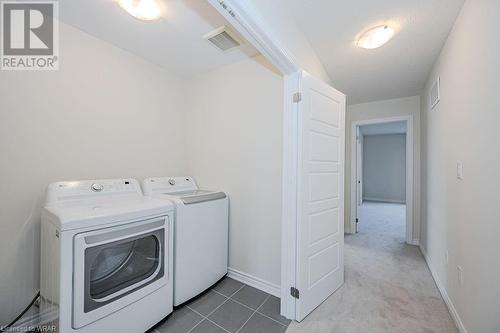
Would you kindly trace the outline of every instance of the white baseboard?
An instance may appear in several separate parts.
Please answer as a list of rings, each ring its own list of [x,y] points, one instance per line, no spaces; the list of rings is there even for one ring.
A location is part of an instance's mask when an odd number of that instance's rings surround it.
[[[419,246],[420,244],[418,239],[415,239],[409,242],[406,242],[411,245]]]
[[[420,246],[420,250],[428,266],[437,287],[454,321],[457,328],[460,333],[468,333],[455,307],[444,286],[441,282],[436,272],[432,267],[429,260],[427,253],[424,248]]]
[[[228,277],[229,277],[240,282],[248,285],[280,298],[281,296],[280,290],[280,286],[264,280],[246,273],[237,270],[232,268],[228,268]]]

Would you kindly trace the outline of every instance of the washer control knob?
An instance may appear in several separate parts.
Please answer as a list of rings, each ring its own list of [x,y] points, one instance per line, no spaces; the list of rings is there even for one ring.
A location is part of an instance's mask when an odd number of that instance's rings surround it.
[[[170,185],[174,186],[176,184],[175,179],[169,179],[169,181],[168,181]]]
[[[91,187],[92,191],[97,192],[101,192],[104,188],[105,187],[101,184],[100,184],[95,183],[91,185]]]

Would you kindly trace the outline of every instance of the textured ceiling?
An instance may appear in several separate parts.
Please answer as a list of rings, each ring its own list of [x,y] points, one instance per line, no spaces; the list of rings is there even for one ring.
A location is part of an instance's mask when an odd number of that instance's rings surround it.
[[[295,19],[308,38],[330,76],[335,87],[347,94],[349,104],[416,95],[420,93],[433,64],[437,58],[465,0],[289,0]],[[360,49],[355,46],[356,36],[370,28],[382,24],[389,24],[395,28],[397,32],[394,38],[387,44],[379,49],[371,50]]]
[[[113,0],[65,0],[60,2],[59,7],[61,21],[137,55],[166,69],[180,76],[189,78],[207,71],[256,55],[257,51],[251,45],[247,43],[238,49],[222,52],[214,47],[201,36],[222,25],[228,25],[225,19],[205,0],[163,0],[165,7],[164,17],[156,21],[141,21],[129,15]]]

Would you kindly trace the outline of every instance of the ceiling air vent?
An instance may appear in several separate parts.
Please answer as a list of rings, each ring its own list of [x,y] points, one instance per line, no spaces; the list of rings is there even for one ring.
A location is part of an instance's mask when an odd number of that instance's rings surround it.
[[[225,25],[218,28],[203,36],[206,39],[218,49],[222,51],[226,51],[241,45],[241,43],[229,29]]]
[[[433,108],[439,103],[440,99],[440,77],[438,77],[431,87],[429,95],[429,98],[431,109],[435,109]]]

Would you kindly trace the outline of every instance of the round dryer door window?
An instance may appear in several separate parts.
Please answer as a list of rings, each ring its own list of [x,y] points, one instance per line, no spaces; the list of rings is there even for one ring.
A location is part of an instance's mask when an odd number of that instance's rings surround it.
[[[85,269],[86,273],[85,280],[85,312],[93,310],[116,299],[124,296],[150,283],[163,275],[162,262],[162,255],[163,231],[158,231],[137,236],[88,248],[85,251]]]
[[[105,248],[101,250],[92,264],[90,274],[90,280],[91,286],[110,278],[119,271],[120,268],[127,264],[127,263],[131,257],[134,250],[134,242],[128,242],[123,244],[119,244],[114,246]]]

